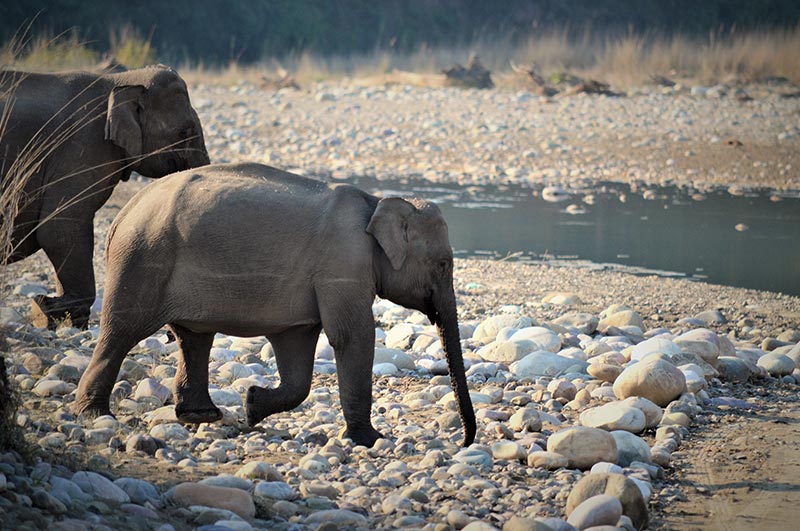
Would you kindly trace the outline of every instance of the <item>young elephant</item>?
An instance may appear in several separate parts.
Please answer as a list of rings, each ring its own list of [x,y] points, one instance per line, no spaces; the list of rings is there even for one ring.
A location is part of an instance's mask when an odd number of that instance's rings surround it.
[[[186,85],[174,70],[162,65],[112,74],[77,72],[52,74],[0,71],[0,113],[7,120],[0,134],[0,179],[3,191],[19,189],[14,195],[20,209],[13,220],[12,249],[10,256],[0,252],[0,261],[16,262],[42,249],[55,267],[58,297],[36,297],[33,306],[36,324],[53,328],[68,315],[75,326],[86,328],[95,293],[93,266],[93,219],[96,211],[105,203],[120,180],[127,180],[133,170],[148,177],[157,177],[209,163],[199,118],[191,106]]]
[[[396,198],[380,199],[348,185],[329,185],[258,164],[214,165],[165,177],[138,193],[121,211],[110,230],[107,251],[107,274],[100,334],[90,365],[80,381],[75,406],[77,413],[108,414],[110,394],[125,355],[135,344],[168,323],[177,338],[181,352],[174,392],[177,418],[196,423],[218,420],[222,415],[208,395],[208,358],[215,332],[244,336],[266,335],[273,346],[281,381],[275,389],[252,387],[247,392],[247,421],[252,426],[270,414],[292,409],[302,403],[310,391],[315,345],[323,327],[335,352],[342,407],[347,425],[346,436],[369,447],[381,436],[370,423],[371,391],[375,336],[371,306],[376,294],[409,308],[420,310],[437,326],[446,355],[464,430],[464,445],[473,443],[476,426],[462,359],[453,286],[453,259],[445,221],[434,203]]]

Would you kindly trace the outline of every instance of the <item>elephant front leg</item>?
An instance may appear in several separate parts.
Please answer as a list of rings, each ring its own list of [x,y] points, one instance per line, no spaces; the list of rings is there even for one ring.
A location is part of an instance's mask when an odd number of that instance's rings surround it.
[[[271,414],[290,410],[300,405],[309,394],[313,372],[314,354],[321,329],[319,325],[310,327],[297,327],[275,335],[269,338],[275,352],[276,361],[281,380],[277,388],[270,389],[254,386],[249,388],[247,394],[247,424],[253,426]]]
[[[222,413],[211,400],[208,390],[208,372],[209,356],[214,337],[213,333],[200,334],[174,324],[170,324],[170,328],[176,336],[180,350],[180,357],[174,381],[175,416],[182,422],[197,424],[205,422],[214,422],[222,418]]]
[[[372,385],[372,370],[374,358],[375,339],[374,320],[371,314],[371,298],[360,302],[345,300],[337,300],[323,312],[323,325],[335,352],[340,398],[347,427],[344,435],[358,444],[372,447],[376,440],[384,436],[371,425]]]
[[[37,239],[54,267],[57,279],[57,297],[36,296],[32,302],[33,323],[39,327],[54,329],[68,317],[74,327],[87,328],[92,306],[96,293],[92,260],[94,239],[92,219],[80,223],[56,218],[46,223],[37,230]]]

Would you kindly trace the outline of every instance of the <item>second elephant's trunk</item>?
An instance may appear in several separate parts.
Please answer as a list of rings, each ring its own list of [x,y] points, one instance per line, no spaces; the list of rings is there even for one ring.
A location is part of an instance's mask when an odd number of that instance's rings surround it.
[[[457,400],[457,404],[464,432],[464,447],[469,446],[474,442],[476,431],[476,420],[467,385],[462,353],[461,348],[454,292],[450,288],[435,302],[437,314],[436,322],[441,342],[447,358],[452,386]]]

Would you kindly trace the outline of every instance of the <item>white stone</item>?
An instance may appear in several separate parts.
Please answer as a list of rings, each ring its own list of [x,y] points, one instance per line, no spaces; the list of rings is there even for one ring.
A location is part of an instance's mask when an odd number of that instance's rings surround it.
[[[608,431],[621,430],[633,433],[640,433],[645,429],[646,423],[646,419],[644,413],[639,409],[625,405],[621,402],[613,402],[589,409],[582,412],[580,416],[581,425],[603,429]]]

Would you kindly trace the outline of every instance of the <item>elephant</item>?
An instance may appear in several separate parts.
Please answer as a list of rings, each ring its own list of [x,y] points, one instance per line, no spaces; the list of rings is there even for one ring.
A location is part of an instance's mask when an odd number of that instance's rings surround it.
[[[3,193],[14,192],[16,216],[12,210],[13,225],[10,229],[10,251],[0,254],[0,263],[13,263],[43,249],[55,269],[57,280],[57,297],[36,296],[32,304],[35,325],[53,328],[69,317],[74,327],[86,328],[95,296],[95,283],[92,259],[94,243],[93,222],[95,213],[108,199],[117,183],[128,179],[133,171],[156,178],[175,172],[209,164],[200,121],[190,102],[186,84],[176,71],[162,64],[113,74],[74,72],[46,74],[11,71],[0,71],[0,114],[6,121],[0,135],[0,176]]]
[[[372,446],[381,436],[370,420],[375,333],[372,305],[376,295],[424,313],[436,327],[447,359],[464,432],[463,445],[468,446],[475,440],[476,420],[467,386],[460,341],[453,281],[453,255],[446,222],[435,204],[415,199],[379,198],[348,184],[328,184],[258,164],[217,164],[174,174],[151,184],[132,198],[115,219],[108,236],[105,290],[98,341],[88,366],[79,383],[73,409],[78,416],[110,415],[109,396],[128,350],[166,324],[178,339],[179,355],[173,393],[177,419],[189,423],[212,422],[222,417],[208,394],[209,356],[215,332],[247,337],[265,335],[273,346],[281,383],[275,388],[249,387],[246,398],[246,422],[253,427],[272,413],[291,410],[301,404],[310,392],[316,344],[323,328],[334,350],[342,409],[346,423],[345,436],[362,445]]]

